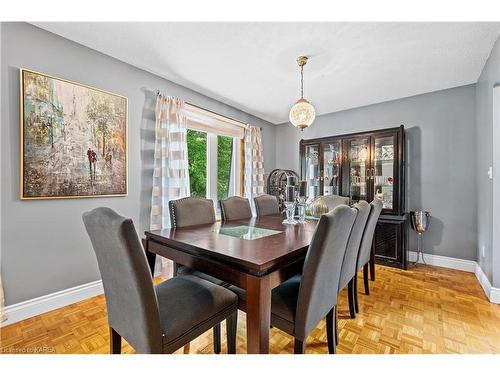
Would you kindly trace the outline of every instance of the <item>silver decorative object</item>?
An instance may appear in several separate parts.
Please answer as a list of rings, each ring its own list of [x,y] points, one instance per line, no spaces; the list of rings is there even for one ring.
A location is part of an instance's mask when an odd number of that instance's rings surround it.
[[[277,197],[279,204],[280,212],[283,212],[285,208],[284,203],[287,181],[287,177],[294,175],[298,180],[298,175],[294,171],[290,170],[278,169],[274,169],[269,175],[267,182],[267,194],[273,195]]]
[[[411,228],[417,232],[417,260],[411,265],[416,265],[419,261],[421,255],[422,261],[425,265],[426,264],[422,247],[423,243],[423,233],[427,231],[429,227],[430,223],[430,213],[427,211],[411,211],[410,216]]]
[[[283,222],[283,224],[289,224],[294,225],[298,223],[294,218],[295,214],[296,204],[297,191],[296,187],[297,179],[295,176],[287,176],[287,184],[285,188],[285,199],[284,203],[286,214],[286,218]]]
[[[320,218],[322,214],[324,214],[329,212],[329,206],[328,206],[326,198],[323,196],[317,196],[311,201],[307,204],[306,211],[306,215],[318,218]]]
[[[297,205],[298,219],[298,223],[305,223],[306,210],[307,192],[307,181],[300,181],[299,183],[299,187],[297,197]]]

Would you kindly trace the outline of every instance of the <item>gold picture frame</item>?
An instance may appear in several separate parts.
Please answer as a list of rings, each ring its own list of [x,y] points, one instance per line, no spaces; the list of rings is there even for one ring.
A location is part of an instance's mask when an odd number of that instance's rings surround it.
[[[65,79],[20,67],[20,200],[33,200],[83,198],[128,196],[128,98],[124,96]]]

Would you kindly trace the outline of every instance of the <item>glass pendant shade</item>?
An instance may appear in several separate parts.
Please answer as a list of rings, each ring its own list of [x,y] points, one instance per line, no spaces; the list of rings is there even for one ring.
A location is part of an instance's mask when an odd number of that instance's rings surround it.
[[[315,118],[315,110],[313,106],[305,99],[301,97],[294,105],[291,109],[289,115],[289,119],[292,125],[302,130],[310,126],[313,122]]]

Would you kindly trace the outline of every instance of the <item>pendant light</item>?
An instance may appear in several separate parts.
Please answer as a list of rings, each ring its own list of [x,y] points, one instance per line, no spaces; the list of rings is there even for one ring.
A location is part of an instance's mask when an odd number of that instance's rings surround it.
[[[292,124],[296,127],[301,129],[301,131],[310,126],[313,122],[315,118],[315,110],[311,103],[306,99],[304,98],[303,91],[303,69],[306,64],[309,58],[305,56],[299,56],[297,59],[298,66],[300,67],[301,81],[301,96],[299,100],[294,104],[290,111],[289,115],[289,119]]]

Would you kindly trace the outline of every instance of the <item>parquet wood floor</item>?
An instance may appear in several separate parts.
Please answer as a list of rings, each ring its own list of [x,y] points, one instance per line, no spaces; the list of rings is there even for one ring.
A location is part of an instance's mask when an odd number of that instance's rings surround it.
[[[500,306],[489,303],[474,275],[470,273],[436,267],[420,266],[407,272],[377,265],[377,280],[370,283],[371,295],[366,297],[362,291],[362,274],[359,275],[360,299],[360,312],[354,320],[349,319],[346,291],[341,292],[339,304],[339,353],[387,353],[500,353]],[[109,338],[104,297],[100,295],[0,329],[0,353],[109,353]],[[306,353],[327,353],[325,322],[323,321],[314,329],[307,342]],[[273,327],[270,337],[270,353],[293,353],[293,338]],[[212,335],[209,331],[191,343],[190,353],[212,353]],[[245,313],[240,313],[238,325],[237,353],[246,353]],[[126,353],[135,353],[128,344],[124,343],[122,351]],[[224,326],[222,352],[226,352]]]

